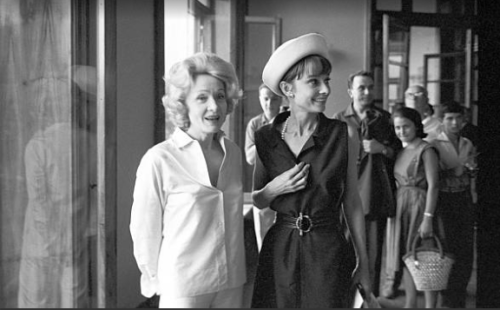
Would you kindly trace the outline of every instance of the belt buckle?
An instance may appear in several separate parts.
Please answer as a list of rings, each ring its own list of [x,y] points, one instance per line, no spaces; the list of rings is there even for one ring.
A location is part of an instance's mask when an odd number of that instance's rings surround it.
[[[310,232],[311,228],[313,227],[313,223],[309,216],[305,215],[304,215],[300,212],[295,224],[297,229],[299,230],[299,235],[302,236],[304,232]]]

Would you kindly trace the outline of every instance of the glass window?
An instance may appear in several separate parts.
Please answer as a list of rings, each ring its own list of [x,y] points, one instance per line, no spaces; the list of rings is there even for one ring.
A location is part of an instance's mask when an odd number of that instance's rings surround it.
[[[212,7],[211,6],[210,0],[197,0],[198,2],[208,8]]]
[[[1,237],[0,260],[0,294],[1,306],[7,308],[25,307],[34,308],[95,307],[95,278],[96,219],[96,98],[97,84],[95,43],[95,27],[96,1],[77,2],[73,1],[41,0],[35,1],[12,0],[0,2],[0,61],[2,69],[0,73],[0,153],[0,221]]]
[[[377,10],[396,11],[401,11],[402,9],[402,5],[401,0],[376,0],[376,8]]]
[[[413,12],[424,13],[437,13],[437,1],[435,0],[413,0],[413,6],[412,10]]]
[[[403,73],[401,69],[402,69],[400,64],[404,63],[403,62],[403,55],[390,55],[389,58],[389,78],[392,79],[397,79],[401,78],[402,73]]]
[[[389,87],[389,99],[392,103],[393,102],[397,100],[401,100],[400,99],[398,95],[400,91],[399,86],[398,84],[390,84]]]
[[[440,45],[440,39],[439,28],[431,27],[421,27],[413,26],[411,29],[411,40],[409,73],[410,81],[409,85],[424,84],[424,56],[430,54],[438,54],[441,52]],[[440,102],[439,92],[436,92],[436,88],[429,85],[425,85],[428,91],[429,100],[431,104],[436,104]],[[440,74],[440,63],[434,63],[433,65],[428,67],[427,75],[430,77],[437,78]]]

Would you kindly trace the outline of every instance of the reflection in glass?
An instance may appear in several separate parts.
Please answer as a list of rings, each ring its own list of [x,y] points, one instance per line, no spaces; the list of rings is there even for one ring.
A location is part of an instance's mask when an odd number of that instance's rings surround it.
[[[410,50],[410,84],[421,84],[423,81],[423,65],[424,55],[429,54],[436,54],[440,53],[440,41],[439,28],[431,27],[419,27],[413,26],[411,29],[411,40],[412,44]],[[438,69],[438,67],[433,67],[433,70]]]
[[[72,166],[72,140],[79,132],[73,132],[71,121],[71,102],[69,81],[48,78],[39,80],[33,84],[38,116],[35,120],[38,128],[27,144],[24,155],[28,203],[25,216],[19,280],[19,307],[73,307],[73,299],[83,299],[87,291],[84,268],[79,268],[88,265],[88,257],[81,247],[77,247],[77,251],[73,251],[73,232],[78,239],[83,238],[88,225],[82,225],[74,229],[74,217],[83,220],[88,219],[86,207],[79,191],[73,193]]]
[[[23,307],[37,308],[92,307],[91,262],[95,259],[90,249],[95,240],[95,228],[96,218],[91,187],[95,182],[95,123],[95,67],[87,66],[91,61],[90,53],[80,58],[75,51],[73,2],[49,0],[13,0],[0,2],[0,62],[2,66],[0,73],[0,180],[0,219],[1,223],[0,272],[0,306],[8,308]],[[78,46],[78,52],[82,53],[88,46]]]

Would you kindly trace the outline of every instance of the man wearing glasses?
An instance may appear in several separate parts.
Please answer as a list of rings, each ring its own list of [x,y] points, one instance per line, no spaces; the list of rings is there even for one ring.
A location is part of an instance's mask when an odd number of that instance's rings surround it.
[[[423,139],[429,142],[435,139],[439,134],[442,131],[441,126],[441,122],[438,117],[434,116],[434,111],[433,106],[429,104],[428,93],[426,89],[420,85],[413,85],[408,88],[405,92],[405,105],[416,110],[420,113],[424,127],[424,132],[427,133],[427,137]]]

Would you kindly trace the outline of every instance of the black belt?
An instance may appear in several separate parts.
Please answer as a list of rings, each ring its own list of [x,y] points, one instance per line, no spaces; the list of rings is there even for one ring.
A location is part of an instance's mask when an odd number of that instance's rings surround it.
[[[275,225],[299,230],[300,236],[311,231],[315,227],[320,227],[329,225],[333,225],[335,222],[334,218],[330,216],[318,217],[312,218],[299,212],[299,217],[295,217],[280,213],[278,213],[276,219]]]

